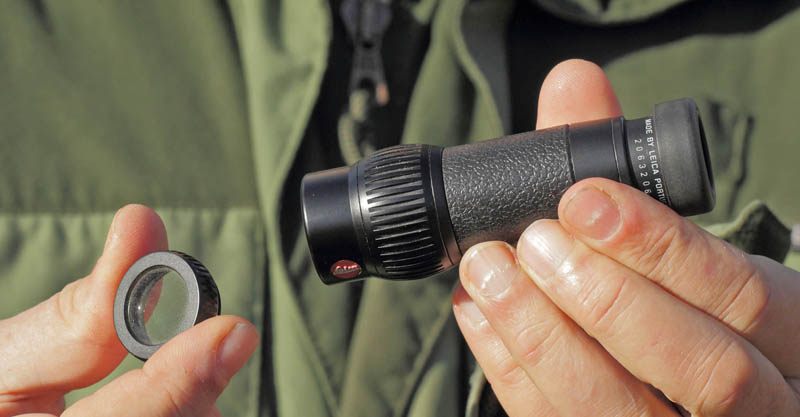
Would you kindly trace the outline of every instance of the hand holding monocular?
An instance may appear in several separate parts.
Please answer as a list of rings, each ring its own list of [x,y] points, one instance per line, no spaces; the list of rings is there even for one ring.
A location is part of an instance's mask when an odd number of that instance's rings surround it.
[[[604,177],[634,186],[685,216],[711,211],[716,200],[705,138],[695,103],[688,98],[656,105],[652,116],[628,121],[621,117],[561,126],[514,135],[483,142],[444,148],[426,145],[402,145],[383,149],[353,166],[307,174],[303,179],[301,192],[305,229],[315,269],[326,284],[351,281],[371,276],[399,280],[425,278],[457,265],[463,253],[474,244],[494,239],[514,243],[529,224],[541,218],[555,218],[560,197],[574,182],[591,177]],[[146,361],[166,341],[152,340],[145,325],[151,293],[165,274],[176,271],[187,291],[178,332],[220,313],[221,299],[210,272],[198,261],[185,253],[166,251],[147,254],[132,265],[121,281],[114,303],[114,324],[121,343],[135,356]]]
[[[514,244],[526,227],[536,220],[556,217],[559,200],[568,187],[584,178],[603,177],[633,186],[659,200],[684,217],[711,211],[715,202],[714,185],[705,137],[696,105],[690,98],[657,104],[651,116],[630,120],[620,117],[548,128],[477,143],[444,148],[427,145],[400,145],[381,150],[350,167],[337,168],[308,174],[302,180],[302,203],[305,229],[314,265],[323,282],[333,284],[372,276],[396,280],[418,279],[433,275],[457,265],[467,248],[484,241],[500,240]]]

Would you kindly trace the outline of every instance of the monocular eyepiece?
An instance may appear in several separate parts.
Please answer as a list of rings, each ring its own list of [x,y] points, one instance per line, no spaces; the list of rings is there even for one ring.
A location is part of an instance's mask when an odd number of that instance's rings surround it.
[[[501,240],[514,243],[529,224],[538,219],[556,217],[559,199],[570,185],[588,177],[604,177],[636,187],[685,216],[711,211],[715,203],[714,187],[706,142],[696,105],[690,98],[657,104],[652,115],[638,119],[612,118],[533,131],[473,144],[442,148],[426,145],[401,145],[381,150],[352,166],[311,173],[304,177],[301,191],[305,229],[314,265],[323,282],[330,284],[365,278],[369,276],[402,280],[428,277],[457,265],[463,252],[473,245],[488,240]]]

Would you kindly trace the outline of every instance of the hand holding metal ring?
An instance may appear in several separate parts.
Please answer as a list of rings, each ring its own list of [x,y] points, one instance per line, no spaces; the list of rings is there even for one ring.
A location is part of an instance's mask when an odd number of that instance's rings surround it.
[[[173,271],[180,276],[186,288],[187,298],[178,332],[182,332],[207,319],[219,315],[221,311],[221,302],[218,289],[209,271],[196,259],[186,254],[175,251],[161,251],[148,254],[140,258],[128,269],[119,285],[114,302],[114,324],[119,340],[130,353],[141,360],[146,360],[165,343],[154,343],[148,335],[145,325],[145,310],[148,296],[152,288],[168,273]]]

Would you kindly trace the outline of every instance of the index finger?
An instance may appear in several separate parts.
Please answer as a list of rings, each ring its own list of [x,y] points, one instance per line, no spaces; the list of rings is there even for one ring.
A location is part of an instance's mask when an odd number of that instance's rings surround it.
[[[131,371],[116,379],[93,394],[75,403],[61,416],[144,416],[218,415],[214,403],[232,377],[246,362],[257,346],[258,334],[255,327],[241,319],[231,316],[219,316],[204,321],[175,337],[159,349],[144,365],[142,369]]]
[[[595,178],[580,182],[566,192],[559,207],[559,219],[564,228],[589,246],[655,282],[679,298],[723,322],[750,341],[787,376],[800,375],[800,362],[794,348],[800,341],[800,320],[795,305],[800,293],[800,274],[765,258],[752,257],[705,231],[659,202],[633,188],[608,180]]]

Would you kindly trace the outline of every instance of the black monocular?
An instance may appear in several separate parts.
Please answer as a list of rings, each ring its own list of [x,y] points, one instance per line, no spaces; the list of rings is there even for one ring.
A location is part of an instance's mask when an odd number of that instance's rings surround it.
[[[360,279],[370,276],[396,280],[418,279],[433,275],[455,266],[469,247],[482,241],[499,240],[514,243],[529,224],[541,218],[556,218],[559,199],[571,184],[589,177],[603,177],[633,186],[670,207],[681,215],[688,216],[711,211],[715,202],[714,185],[705,137],[696,105],[692,99],[681,99],[655,105],[652,116],[630,120],[620,117],[548,128],[477,143],[444,148],[426,145],[400,145],[381,150],[351,166],[311,173],[303,177],[301,194],[305,229],[314,265],[323,282],[330,284]]]

